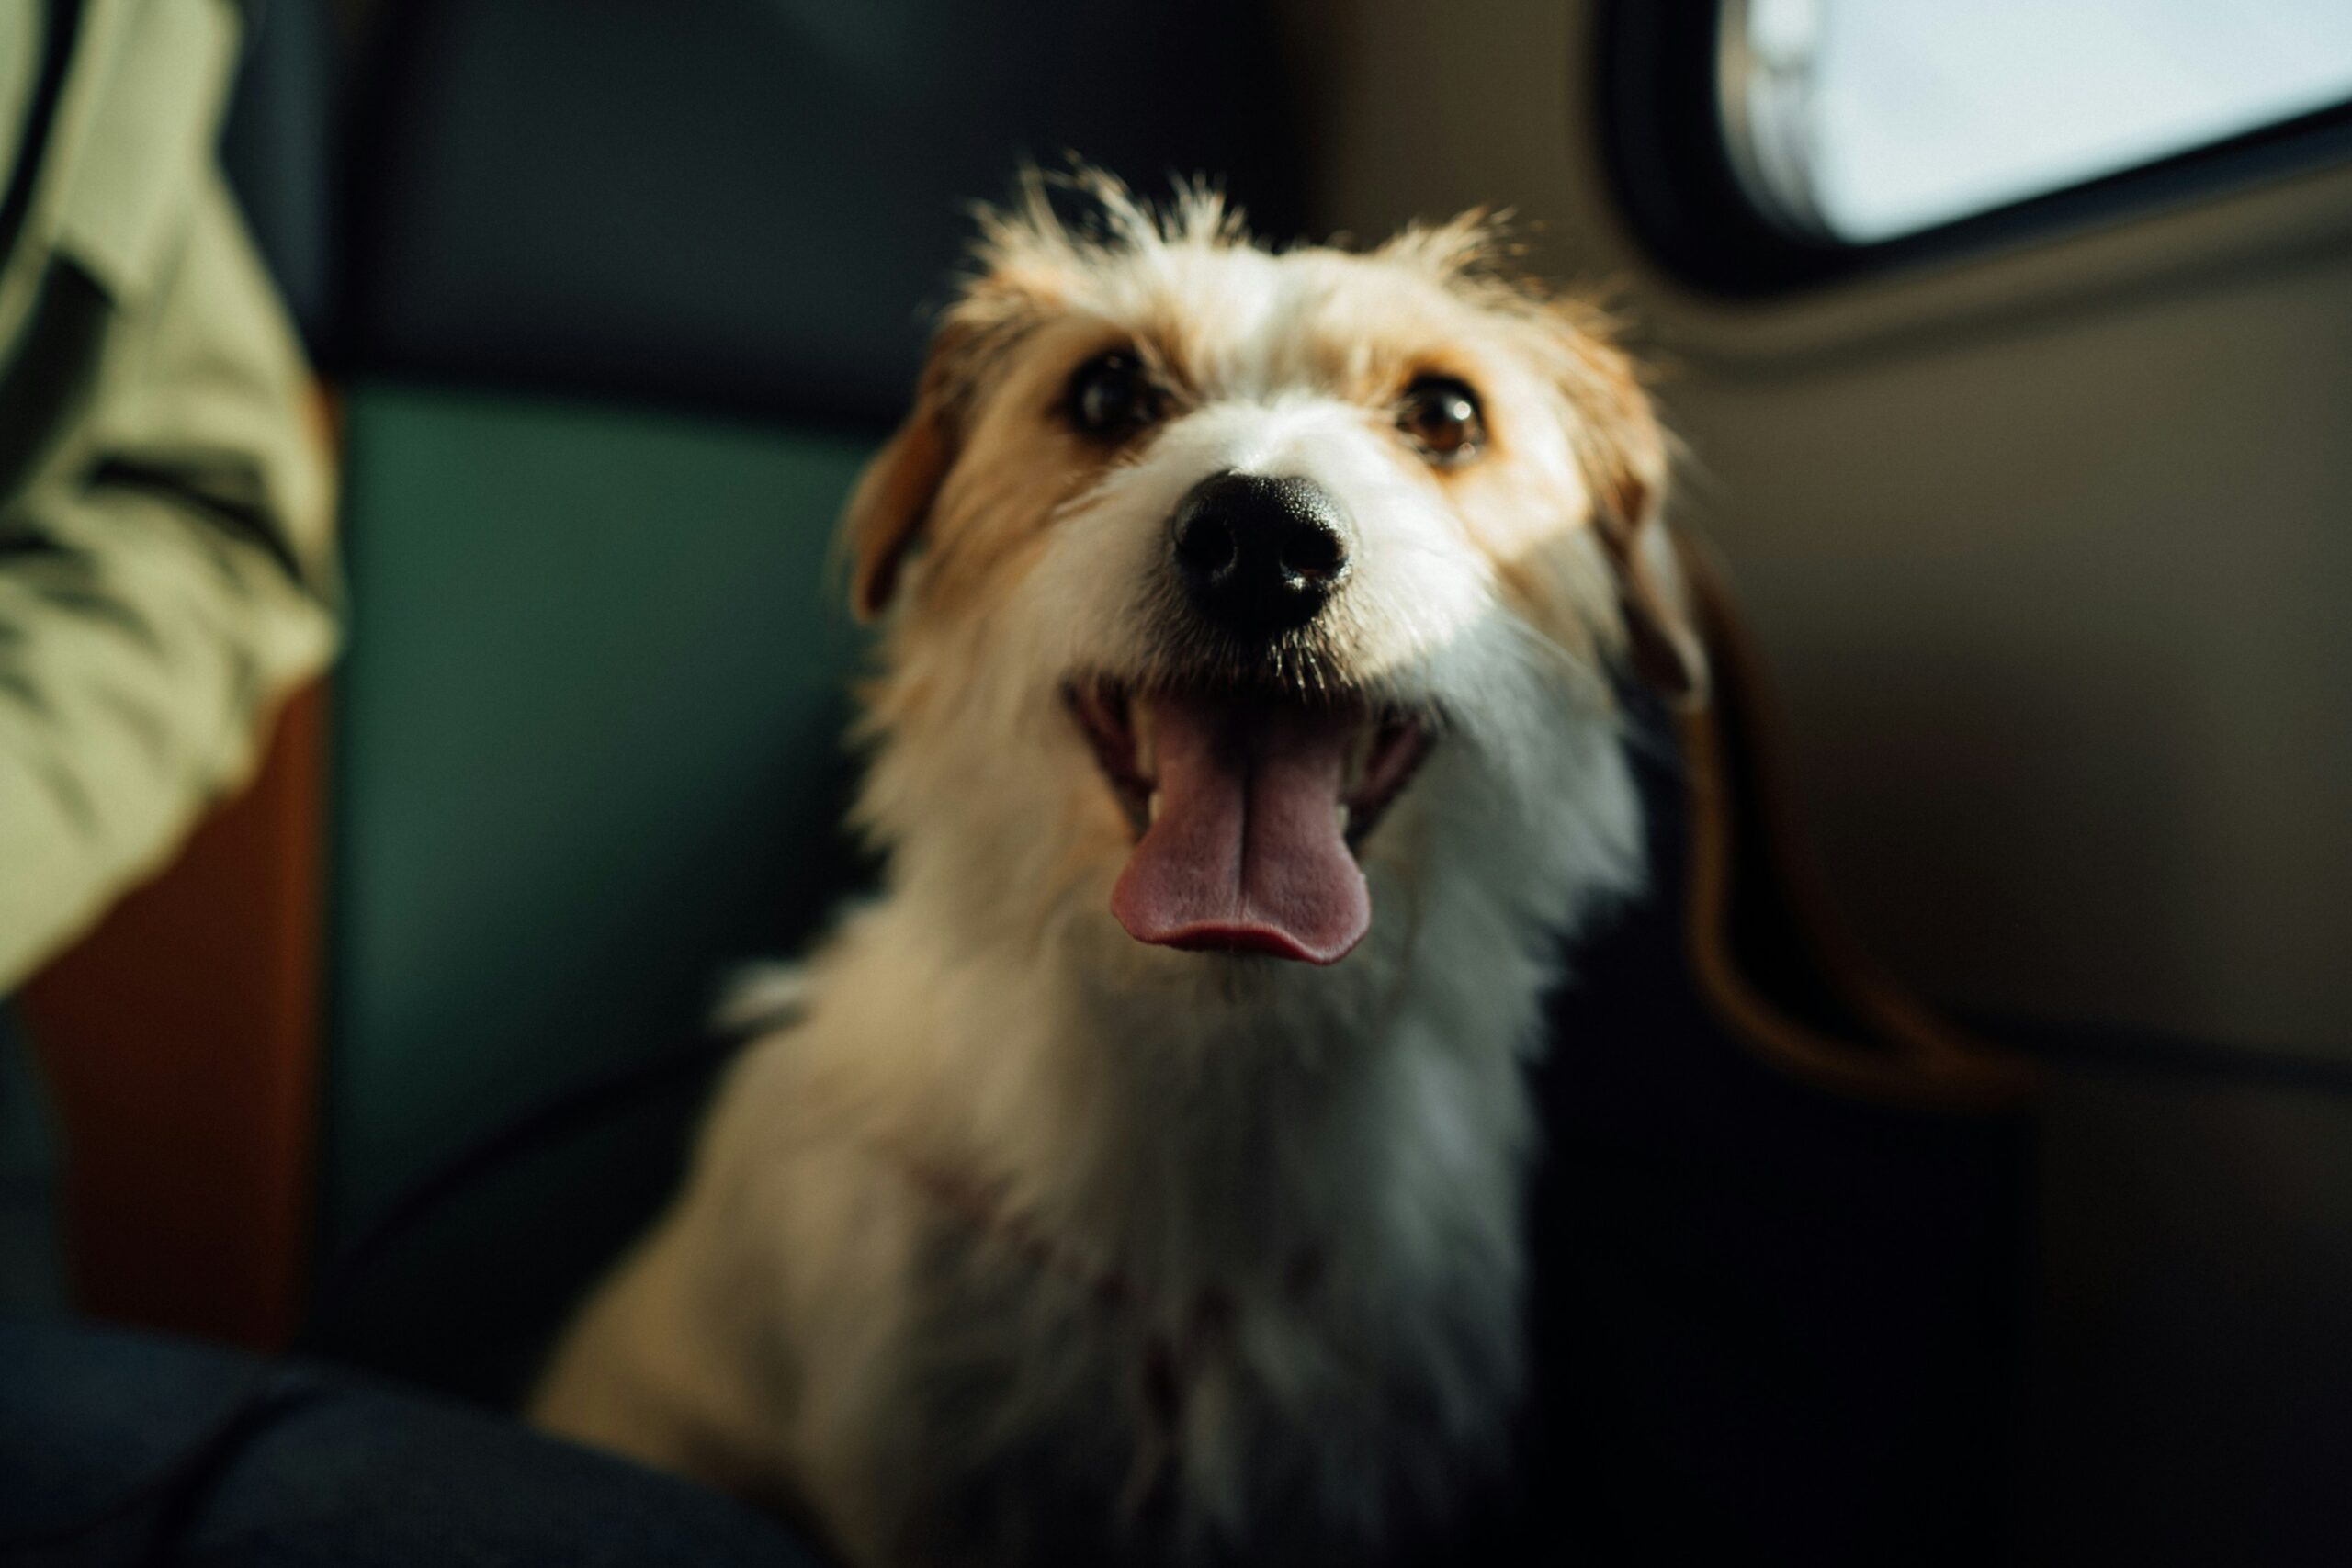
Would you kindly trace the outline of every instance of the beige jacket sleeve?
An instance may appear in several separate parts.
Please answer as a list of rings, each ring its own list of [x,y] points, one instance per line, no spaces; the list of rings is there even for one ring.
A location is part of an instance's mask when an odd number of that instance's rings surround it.
[[[102,914],[116,896],[167,862],[194,819],[249,774],[279,698],[326,663],[334,645],[332,472],[320,406],[293,334],[211,160],[210,119],[168,215],[142,217],[135,247],[109,255],[103,242],[76,250],[71,225],[60,227],[45,288],[87,298],[48,299],[40,315],[65,344],[49,412],[62,416],[0,504],[0,997]],[[44,353],[38,321],[17,346],[22,354]],[[70,353],[78,314],[85,352]]]

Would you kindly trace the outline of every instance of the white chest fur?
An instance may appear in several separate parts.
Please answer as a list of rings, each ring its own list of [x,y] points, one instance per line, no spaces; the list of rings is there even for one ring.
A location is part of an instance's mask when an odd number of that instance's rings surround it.
[[[1435,1509],[1491,1455],[1516,1392],[1519,1368],[1520,1179],[1529,1138],[1518,1046],[1531,1026],[1535,992],[1486,964],[1339,1010],[1252,990],[1230,1005],[1108,1002],[1055,976],[1033,988],[1001,970],[927,964],[928,985],[896,970],[908,935],[887,908],[859,922],[820,972],[809,1022],[768,1044],[730,1089],[702,1181],[716,1201],[762,1217],[727,1229],[770,1253],[752,1272],[782,1290],[763,1317],[788,1342],[790,1463],[820,1473],[844,1535],[882,1558],[930,1558],[941,1540],[990,1541],[988,1561],[1068,1560],[1069,1551],[1153,1542],[1181,1562],[1239,1542],[1360,1540]]]
[[[1639,818],[1613,742],[1562,750],[1561,817],[1503,845],[1449,843],[1414,897],[1375,886],[1394,911],[1344,966],[1203,964],[1083,925],[1018,948],[979,941],[907,888],[854,916],[806,972],[804,1021],[755,1045],[726,1086],[682,1201],[578,1325],[544,1388],[538,1416],[550,1426],[744,1492],[808,1506],[842,1549],[865,1562],[1172,1562],[1360,1560],[1362,1546],[1445,1510],[1496,1455],[1521,1382],[1521,1184],[1532,1137],[1522,1071],[1565,926],[1632,877]]]

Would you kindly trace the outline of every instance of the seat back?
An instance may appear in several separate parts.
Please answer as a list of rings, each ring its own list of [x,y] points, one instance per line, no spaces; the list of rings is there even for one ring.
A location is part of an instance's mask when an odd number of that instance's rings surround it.
[[[348,434],[347,541],[354,637],[340,679],[323,1222],[332,1251],[469,1138],[588,1076],[692,1043],[729,964],[803,946],[855,875],[838,828],[852,771],[840,741],[859,646],[827,569],[834,516],[857,468],[906,403],[922,345],[922,305],[942,299],[967,228],[966,204],[1006,190],[1020,161],[1076,148],[1148,185],[1167,171],[1222,170],[1278,223],[1291,221],[1296,184],[1262,20],[1240,4],[823,5],[776,0],[419,0],[390,9],[358,85],[343,253],[350,288],[333,336]],[[512,1393],[557,1314],[672,1184],[695,1085],[574,1138],[552,1140],[481,1184],[382,1263],[331,1332],[343,1354],[404,1375],[493,1398]]]

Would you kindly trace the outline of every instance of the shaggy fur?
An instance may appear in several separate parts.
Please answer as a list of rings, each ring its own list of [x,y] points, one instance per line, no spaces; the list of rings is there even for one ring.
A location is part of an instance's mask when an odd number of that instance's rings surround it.
[[[1153,211],[1102,177],[1081,176],[1092,220],[1058,219],[1042,181],[983,220],[976,272],[943,319],[911,418],[866,474],[845,522],[860,605],[887,618],[863,736],[873,753],[857,821],[887,856],[886,885],[798,970],[747,1006],[787,1003],[794,1021],[754,1044],[723,1089],[684,1196],[584,1311],[550,1368],[536,1413],[550,1427],[810,1516],[860,1563],[1351,1562],[1443,1516],[1495,1459],[1521,1381],[1521,1185],[1533,1132],[1522,1073],[1566,932],[1639,879],[1639,819],[1603,667],[1618,652],[1682,693],[1701,673],[1656,522],[1663,446],[1645,397],[1591,312],[1499,277],[1481,220],[1412,230],[1370,253],[1260,247],[1205,190]],[[1137,838],[1067,702],[1073,681],[1136,691],[1248,683],[1421,716],[1434,740],[1418,775],[1355,849],[1374,900],[1370,934],[1331,966],[1141,944],[1109,912],[1111,890]],[[1252,660],[1191,627],[1167,563],[1170,510],[1207,474],[1307,475],[1342,501],[1356,530],[1351,576],[1316,626]],[[1138,357],[1166,397],[1150,426],[1112,448],[1071,429],[1065,390],[1076,367],[1114,347]],[[1475,460],[1440,467],[1397,428],[1402,389],[1433,371],[1477,389],[1487,436]]]

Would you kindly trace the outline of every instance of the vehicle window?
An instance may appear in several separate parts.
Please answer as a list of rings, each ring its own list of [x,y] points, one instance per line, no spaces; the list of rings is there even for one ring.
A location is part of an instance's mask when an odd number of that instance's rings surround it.
[[[1858,245],[1894,239],[2170,156],[2352,99],[2352,0],[1727,0],[1721,10],[1718,60],[1726,152],[1750,198],[1784,227],[1806,237]]]

